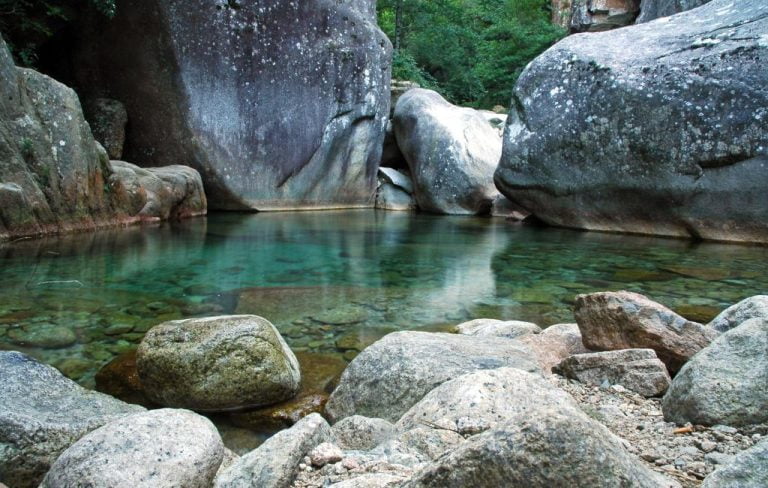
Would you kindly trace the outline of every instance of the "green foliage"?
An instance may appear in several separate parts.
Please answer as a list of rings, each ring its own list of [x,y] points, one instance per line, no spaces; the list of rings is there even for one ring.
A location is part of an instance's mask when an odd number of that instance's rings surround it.
[[[25,137],[21,141],[21,154],[27,161],[31,160],[34,156],[34,142],[30,139]]]
[[[507,104],[514,84],[527,63],[566,34],[562,28],[551,24],[550,2],[546,0],[378,0],[379,25],[400,49],[396,51],[393,66],[393,78],[412,80],[438,91],[454,103],[487,107]]]
[[[105,17],[110,18],[114,16],[116,11],[115,0],[0,0],[0,31],[7,42],[18,63],[23,66],[34,66],[37,60],[40,47],[58,31],[75,19],[84,9],[94,9]]]

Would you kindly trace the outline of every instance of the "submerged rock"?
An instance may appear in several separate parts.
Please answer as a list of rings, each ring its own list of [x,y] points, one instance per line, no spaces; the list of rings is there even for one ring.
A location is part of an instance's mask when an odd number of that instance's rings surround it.
[[[760,488],[768,486],[768,438],[758,443],[754,446],[737,454],[731,461],[716,470],[703,481],[702,488]]]
[[[403,331],[390,334],[367,348],[353,360],[342,375],[339,385],[332,394],[326,406],[326,413],[335,421],[355,414],[381,418],[394,422],[427,393],[444,382],[471,371],[504,367],[512,367],[532,372],[539,372],[538,364],[526,348],[512,340],[493,337],[466,336],[453,334]]]
[[[575,379],[583,383],[600,386],[606,383],[610,385],[619,385],[647,397],[660,396],[668,389],[671,379],[664,364],[658,359],[655,352],[651,349],[627,349],[621,350],[572,355],[564,360],[554,368],[554,372],[571,379]]]
[[[768,96],[765,62],[768,50],[764,35],[768,30],[768,4],[762,0],[714,0],[699,8],[657,21],[596,34],[568,36],[530,63],[517,81],[504,139],[504,151],[494,180],[501,192],[548,224],[578,228],[735,241],[768,242],[768,201],[763,194],[768,182],[768,126],[765,122]]]
[[[44,365],[21,353],[0,351],[0,446],[0,481],[16,488],[37,487],[45,474],[59,455],[82,436],[106,423],[124,416],[144,411],[142,407],[125,403],[103,394],[84,389],[50,366]]]
[[[663,410],[665,420],[682,424],[688,422],[706,425],[724,424],[729,425],[744,425],[768,421],[768,353],[768,318],[754,318],[721,335],[689,361],[675,377],[663,401]]]
[[[39,488],[53,488],[82,486],[128,488],[148,488],[167,487],[210,488],[224,455],[224,447],[215,426],[206,418],[185,410],[161,409],[133,415],[111,422],[83,437],[61,454],[45,477]]]
[[[659,358],[672,373],[677,372],[683,364],[717,337],[718,333],[714,330],[681,317],[669,309],[639,294],[625,291],[595,293],[577,296],[574,311],[575,317],[582,334],[585,346],[596,351],[606,351],[639,348],[649,348],[654,350]]]
[[[501,152],[501,140],[498,132],[481,112],[472,109],[453,106],[434,91],[422,89],[413,89],[402,95],[395,109],[393,124],[398,144],[408,162],[414,185],[414,195],[420,209],[429,212],[444,214],[488,214],[498,193],[493,183],[493,177]]]
[[[269,439],[256,449],[238,459],[229,469],[220,473],[215,482],[215,488],[249,488],[253,487],[272,488],[284,488],[290,486],[297,473],[300,462],[313,448],[332,439],[331,429],[327,422],[318,414],[314,413],[306,417],[289,429],[280,432]]]
[[[768,295],[757,295],[743,300],[727,308],[719,314],[707,325],[719,332],[726,332],[753,318],[759,318],[768,319]]]
[[[201,172],[214,209],[277,209],[370,206],[376,186],[376,175],[389,108],[390,44],[376,24],[375,2],[371,0],[280,2],[268,1],[138,0],[124,6],[118,1],[116,16],[108,23],[85,19],[73,65],[78,85],[85,94],[107,92],[124,103],[131,116],[130,138],[125,157],[146,167],[181,160]]]
[[[148,397],[160,405],[187,408],[204,411],[232,410],[271,404],[293,397],[299,391],[300,371],[296,358],[276,329],[269,321],[257,316],[239,315],[189,319],[166,322],[151,329],[142,340],[137,352],[137,366],[142,385]]]

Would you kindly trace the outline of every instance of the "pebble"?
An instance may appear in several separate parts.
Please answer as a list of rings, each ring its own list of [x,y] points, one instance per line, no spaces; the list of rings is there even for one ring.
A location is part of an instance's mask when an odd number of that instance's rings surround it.
[[[312,466],[320,468],[328,464],[337,463],[343,459],[343,453],[341,449],[334,444],[325,441],[310,451],[309,456]]]

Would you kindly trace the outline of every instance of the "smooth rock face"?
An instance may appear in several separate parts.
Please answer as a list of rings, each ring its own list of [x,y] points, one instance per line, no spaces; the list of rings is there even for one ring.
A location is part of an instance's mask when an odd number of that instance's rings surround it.
[[[664,364],[658,359],[655,352],[651,349],[627,349],[625,350],[611,351],[574,355],[564,360],[554,368],[555,372],[567,378],[575,379],[583,383],[599,386],[606,382],[613,386],[617,384],[646,397],[660,396],[668,389],[671,379]]]
[[[677,374],[664,398],[662,407],[666,421],[681,423],[690,422],[706,425],[722,424],[729,425],[744,425],[768,421],[768,352],[768,319],[755,318],[723,334],[690,360]]]
[[[224,456],[224,447],[215,426],[206,418],[185,410],[161,409],[129,416],[112,422],[88,434],[67,449],[55,462],[41,484],[41,488],[54,488],[86,486],[124,488],[146,488],[169,487],[209,488]]]
[[[711,0],[642,0],[640,3],[640,14],[636,20],[637,24],[648,22],[663,17],[669,16],[695,8],[707,3]]]
[[[87,433],[106,423],[124,416],[144,411],[142,407],[127,404],[103,394],[85,389],[65,377],[54,368],[40,363],[30,357],[18,352],[0,351],[0,481],[14,488],[37,487],[45,474],[61,452]]]
[[[760,442],[751,448],[738,453],[729,463],[717,469],[704,480],[701,488],[762,488],[768,485],[768,438]]]
[[[326,406],[326,413],[335,421],[355,414],[381,418],[394,422],[427,393],[445,381],[475,370],[512,367],[531,372],[539,372],[538,364],[525,347],[511,340],[494,337],[477,337],[452,334],[405,331],[390,334],[367,348],[353,360],[343,374],[338,387],[332,394]]]
[[[274,488],[284,488],[290,486],[295,476],[300,462],[313,448],[332,439],[331,429],[327,422],[318,414],[314,413],[306,417],[289,429],[280,432],[266,441],[258,448],[240,458],[226,471],[220,474],[215,483],[215,488],[249,488],[253,487]]]
[[[768,200],[763,197],[768,182],[768,126],[765,122],[768,94],[765,65],[768,49],[764,36],[768,29],[768,4],[762,0],[713,0],[704,6],[649,24],[642,24],[588,36],[569,36],[530,63],[516,84],[504,139],[504,151],[494,179],[500,191],[548,224],[577,228],[736,241],[768,242]]]
[[[602,425],[579,412],[563,413],[540,404],[538,408],[521,410],[519,415],[494,429],[472,437],[452,451],[418,473],[404,486],[410,488],[422,487],[459,488],[467,487],[492,488],[503,486],[523,486],[535,488],[558,486],[641,487],[653,488],[678,486],[675,482],[669,481],[649,469],[625,450],[620,439],[612,434]]]
[[[504,321],[493,319],[477,319],[462,323],[456,326],[456,330],[459,334],[481,336],[490,336],[510,338],[515,338],[523,335],[540,333],[542,329],[534,323],[521,321]]]
[[[205,215],[207,208],[207,202],[200,174],[190,167],[179,165],[145,169],[123,161],[110,161],[113,173],[109,181],[116,185],[121,184],[129,199],[135,206],[131,209],[132,214],[146,220],[162,220],[172,218],[182,218]]]
[[[183,162],[201,171],[212,207],[220,209],[278,209],[371,206],[389,106],[390,44],[377,26],[374,0],[281,2],[258,0],[246,2],[213,2],[202,0],[119,0],[116,17],[109,22],[85,22],[81,48],[74,61],[79,86],[85,93],[106,92],[123,102],[131,116],[129,139],[124,157],[143,166]]]
[[[378,418],[370,418],[359,415],[354,415],[344,418],[332,426],[333,433],[338,445],[343,449],[358,450],[368,450],[372,449],[386,440],[394,434],[394,425],[386,420]]]
[[[727,308],[711,321],[707,326],[712,328],[720,332],[726,332],[748,320],[754,318],[759,318],[768,319],[768,295],[757,295],[743,300]]]
[[[94,138],[105,148],[110,159],[121,159],[125,140],[125,129],[128,119],[127,112],[124,106],[119,101],[105,98],[97,98],[86,102],[83,107],[86,118],[93,133]]]
[[[395,108],[393,126],[398,144],[408,162],[415,188],[414,195],[420,209],[424,211],[442,214],[489,214],[494,198],[499,194],[493,183],[493,176],[501,154],[501,140],[498,132],[481,112],[472,109],[453,106],[434,91],[422,89],[412,89],[402,95]]]
[[[678,371],[686,361],[710,343],[719,334],[714,330],[687,320],[662,305],[652,301],[640,294],[624,291],[617,292],[602,292],[577,296],[574,311],[575,318],[582,333],[584,345],[588,348],[597,351],[606,351],[637,348],[649,348],[654,350],[659,358],[672,373]]]
[[[548,327],[538,334],[521,336],[516,339],[530,349],[533,353],[542,370],[547,374],[551,373],[552,368],[570,355],[592,352],[584,346],[581,333],[577,324],[556,324]]]
[[[545,405],[553,412],[559,412],[565,415],[581,413],[578,406],[570,395],[555,387],[538,375],[512,368],[498,368],[500,369],[478,371],[466,374],[442,384],[431,391],[405,413],[396,424],[398,431],[404,431],[424,425],[456,432],[462,435],[474,435],[487,430],[495,428],[509,419],[525,418],[526,412],[535,411]]]
[[[229,410],[265,405],[290,398],[299,391],[300,373],[297,359],[273,325],[261,317],[249,315],[236,315],[170,321],[152,328],[143,339],[137,352],[137,366],[142,385],[149,398],[161,405],[206,411]]]

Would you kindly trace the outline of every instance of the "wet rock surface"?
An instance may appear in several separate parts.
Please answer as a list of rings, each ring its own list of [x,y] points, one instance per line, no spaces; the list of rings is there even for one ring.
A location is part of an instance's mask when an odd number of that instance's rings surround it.
[[[590,35],[568,37],[531,62],[518,80],[504,138],[504,149],[495,180],[501,192],[548,224],[577,228],[748,242],[768,242],[768,201],[762,197],[768,175],[768,130],[765,123],[768,94],[763,67],[768,49],[763,37],[768,30],[768,6],[761,0],[714,0],[698,8],[654,22]],[[626,49],[641,44],[643,49]]]
[[[200,171],[210,196],[213,209],[278,209],[371,206],[389,106],[390,43],[376,25],[375,2],[366,0],[339,3],[326,0],[280,3],[267,1],[237,2],[190,0],[118,1],[116,17],[108,23],[86,22],[80,37],[83,41],[75,58],[77,84],[85,94],[107,92],[124,103],[131,116],[130,136],[124,157],[145,167],[182,161]]]
[[[137,352],[137,366],[142,385],[147,396],[160,405],[189,408],[204,411],[233,410],[272,404],[292,397],[299,391],[300,379],[299,364],[280,334],[270,322],[258,316],[238,315],[166,322],[151,329],[143,339]]]
[[[61,454],[43,480],[40,488],[55,488],[67,486],[98,486],[146,488],[180,486],[195,488],[209,488],[224,456],[224,448],[217,430],[209,420],[186,410],[160,409],[129,416],[113,421],[83,437]]]
[[[499,194],[493,183],[493,177],[501,152],[500,134],[480,111],[451,105],[434,91],[413,88],[402,95],[395,108],[393,127],[398,144],[408,162],[414,185],[414,196],[419,208],[423,211],[442,214],[489,214],[494,198]]]
[[[0,481],[16,488],[36,487],[57,457],[67,448],[85,434],[115,419],[143,411],[142,407],[127,404],[106,395],[85,389],[65,377],[52,367],[44,365],[21,353],[0,351],[0,455]]]

